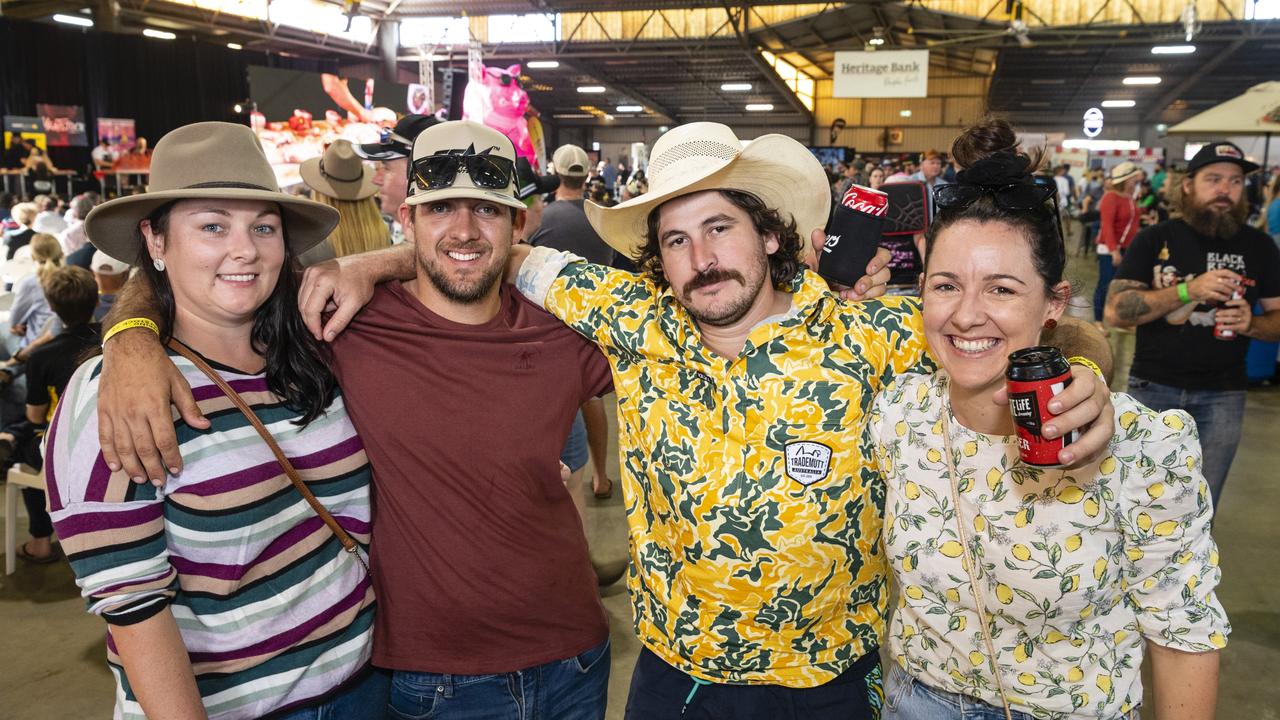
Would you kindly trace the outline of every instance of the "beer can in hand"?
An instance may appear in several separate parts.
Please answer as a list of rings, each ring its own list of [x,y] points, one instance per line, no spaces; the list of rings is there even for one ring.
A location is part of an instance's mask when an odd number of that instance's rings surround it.
[[[1058,455],[1063,448],[1078,439],[1078,432],[1073,431],[1057,439],[1049,440],[1042,436],[1043,426],[1055,416],[1048,409],[1049,401],[1071,383],[1072,379],[1069,363],[1056,347],[1038,346],[1020,350],[1010,355],[1006,376],[1011,411],[1016,427],[1020,456],[1024,463],[1040,467],[1059,467]]]
[[[1236,339],[1236,332],[1226,328],[1220,323],[1215,323],[1213,334],[1214,338],[1220,340],[1232,340]],[[1243,298],[1243,292],[1238,286],[1232,293],[1231,300],[1237,300]]]
[[[880,191],[856,185],[851,185],[835,209],[825,230],[826,240],[818,262],[817,272],[827,280],[845,286],[852,286],[866,274],[866,268],[877,252],[888,207],[888,196]]]

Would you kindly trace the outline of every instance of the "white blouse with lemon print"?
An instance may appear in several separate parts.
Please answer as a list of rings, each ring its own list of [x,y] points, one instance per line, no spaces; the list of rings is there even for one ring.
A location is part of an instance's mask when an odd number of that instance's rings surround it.
[[[1145,640],[1183,651],[1206,651],[1224,647],[1231,626],[1213,591],[1220,579],[1217,548],[1210,535],[1211,503],[1200,469],[1200,449],[1193,421],[1182,411],[1156,413],[1121,392],[1112,395],[1117,421],[1109,455],[1075,471],[1033,468],[1019,463],[1016,438],[978,434],[955,422],[946,391],[946,374],[902,376],[878,398],[869,427],[887,488],[884,545],[900,590],[888,640],[892,657],[912,676],[936,688],[1002,704],[965,566],[944,453],[942,413],[948,413],[960,498],[960,522],[966,523],[1003,686],[1013,708],[1039,718],[1119,718],[1143,699],[1140,672]]]

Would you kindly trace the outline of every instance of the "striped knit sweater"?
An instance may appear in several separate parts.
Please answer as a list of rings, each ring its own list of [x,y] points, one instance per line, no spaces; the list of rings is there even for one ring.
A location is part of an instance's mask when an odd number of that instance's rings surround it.
[[[179,419],[174,423],[185,466],[181,476],[167,478],[164,488],[134,484],[121,472],[111,473],[99,448],[96,406],[101,359],[84,363],[70,381],[47,436],[45,468],[52,519],[90,611],[107,619],[107,660],[117,682],[115,718],[144,718],[111,639],[111,626],[140,622],[167,608],[173,613],[185,642],[203,700],[211,720],[255,718],[277,710],[307,704],[346,682],[367,665],[371,651],[374,600],[370,580],[292,485],[263,440],[217,387],[186,359],[171,353],[213,426],[210,431],[193,430]],[[239,392],[270,431],[319,500],[366,550],[369,536],[371,475],[364,450],[339,395],[325,414],[302,429],[292,422],[300,416],[267,389],[265,378],[214,365],[226,381]]]

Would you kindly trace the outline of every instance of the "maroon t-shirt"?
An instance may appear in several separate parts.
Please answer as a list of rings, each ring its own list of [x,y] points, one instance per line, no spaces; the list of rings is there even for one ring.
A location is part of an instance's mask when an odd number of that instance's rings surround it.
[[[467,675],[511,672],[579,654],[605,641],[608,629],[580,518],[560,477],[558,459],[580,404],[612,387],[609,365],[595,346],[505,285],[498,315],[486,325],[458,324],[431,312],[399,281],[378,287],[373,298],[332,345],[334,369],[373,468],[375,509],[371,559],[378,602],[373,659],[377,666],[400,670]]]

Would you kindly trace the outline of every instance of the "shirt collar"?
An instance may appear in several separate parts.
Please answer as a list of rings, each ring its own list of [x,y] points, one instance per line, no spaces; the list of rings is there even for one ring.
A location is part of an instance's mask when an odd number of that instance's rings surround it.
[[[802,268],[789,283],[787,289],[792,295],[792,306],[790,311],[780,318],[776,317],[771,321],[753,329],[748,338],[745,351],[757,347],[797,326],[823,320],[828,317],[836,305],[838,298],[828,287],[826,281],[814,272]],[[661,309],[659,321],[662,330],[678,348],[694,358],[710,364],[715,356],[701,343],[701,334],[687,310],[681,305],[669,285],[657,292]]]

